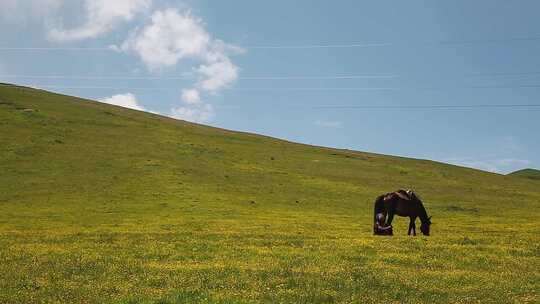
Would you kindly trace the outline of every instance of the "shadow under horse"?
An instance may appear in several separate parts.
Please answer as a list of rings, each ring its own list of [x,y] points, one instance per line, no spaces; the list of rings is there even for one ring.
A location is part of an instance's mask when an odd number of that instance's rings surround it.
[[[416,223],[415,225],[416,218],[420,218],[421,223],[420,230],[425,235],[429,237],[430,233],[431,217],[428,217],[426,210],[424,207],[422,202],[414,192],[410,190],[400,190],[389,193],[377,197],[374,208],[374,220],[376,224],[381,214],[387,219],[385,225],[391,227],[394,215],[398,215],[404,217],[409,217],[410,221],[409,225],[408,234],[409,236],[412,232],[416,237]],[[379,234],[376,228],[373,234]]]

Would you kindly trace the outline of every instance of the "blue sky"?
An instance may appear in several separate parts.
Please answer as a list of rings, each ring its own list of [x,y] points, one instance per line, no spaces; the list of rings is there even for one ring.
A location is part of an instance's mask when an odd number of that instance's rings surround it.
[[[305,143],[435,160],[502,173],[528,167],[540,168],[539,108],[527,105],[540,105],[540,1],[350,1],[294,0],[257,1],[77,0],[0,0],[0,81],[30,85],[229,129],[253,132]]]

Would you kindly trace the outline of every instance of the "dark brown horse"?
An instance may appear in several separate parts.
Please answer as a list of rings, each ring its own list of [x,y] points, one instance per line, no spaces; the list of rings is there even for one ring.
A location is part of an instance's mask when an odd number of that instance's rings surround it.
[[[383,214],[386,219],[386,225],[391,226],[393,218],[395,214],[401,216],[410,218],[408,233],[409,236],[412,230],[414,236],[416,233],[416,227],[415,222],[417,217],[419,217],[421,222],[420,230],[424,235],[429,236],[430,233],[431,217],[428,217],[427,213],[421,201],[412,190],[399,190],[394,192],[388,193],[377,197],[374,208],[374,220],[377,221],[378,214]]]

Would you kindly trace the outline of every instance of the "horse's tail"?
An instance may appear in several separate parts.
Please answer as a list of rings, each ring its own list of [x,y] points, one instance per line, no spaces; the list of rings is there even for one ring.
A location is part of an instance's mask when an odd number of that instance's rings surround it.
[[[377,214],[382,213],[384,210],[384,195],[381,195],[376,198],[374,205],[373,225],[373,231],[374,235],[376,235],[380,233],[379,228],[379,226],[377,218]]]
[[[373,218],[375,222],[377,219],[376,217],[378,213],[382,213],[384,210],[384,195],[381,195],[377,197],[374,204],[374,213]]]

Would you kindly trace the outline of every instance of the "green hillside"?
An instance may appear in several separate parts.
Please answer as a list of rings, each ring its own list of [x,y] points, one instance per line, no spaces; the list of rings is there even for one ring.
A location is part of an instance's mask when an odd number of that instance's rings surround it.
[[[507,175],[511,176],[529,179],[534,180],[540,180],[540,170],[532,169],[523,169],[511,173]]]
[[[538,182],[428,161],[303,145],[257,135],[217,129],[81,99],[22,87],[0,84],[0,303],[429,303],[538,303],[540,285],[540,189]],[[408,219],[395,217],[394,238],[372,236],[372,207],[376,195],[402,188],[415,188],[433,219],[432,236],[407,237]]]

